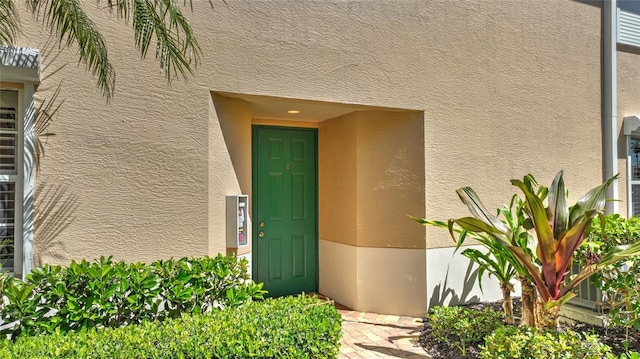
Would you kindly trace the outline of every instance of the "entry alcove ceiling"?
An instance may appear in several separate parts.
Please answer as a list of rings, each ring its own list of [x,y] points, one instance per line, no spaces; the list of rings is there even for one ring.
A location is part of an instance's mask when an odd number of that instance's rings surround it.
[[[238,98],[251,103],[251,107],[252,117],[256,119],[267,119],[312,122],[320,122],[356,111],[371,110],[376,110],[396,112],[409,112],[413,110],[354,104],[337,103],[333,102],[300,99],[280,97],[260,95],[223,92],[215,92],[226,97]],[[300,112],[294,114],[288,113],[292,109]]]

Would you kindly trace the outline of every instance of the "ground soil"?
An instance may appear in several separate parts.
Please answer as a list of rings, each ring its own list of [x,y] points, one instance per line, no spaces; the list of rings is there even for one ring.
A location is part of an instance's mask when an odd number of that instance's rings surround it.
[[[625,341],[628,337],[628,350],[631,350],[640,352],[640,333],[634,329],[630,329],[627,336],[627,330],[624,328],[607,328],[581,323],[570,325],[562,324],[560,329],[569,328],[574,331],[598,335],[602,342],[610,346],[614,354],[619,355],[625,352]],[[460,351],[455,347],[438,343],[430,337],[431,327],[429,323],[425,322],[420,338],[420,342],[427,352],[430,355],[435,359],[475,359],[479,358],[480,349],[479,346],[471,346],[467,348],[466,356],[461,355]],[[481,310],[487,307],[491,307],[494,311],[502,311],[501,302],[492,302],[488,303],[477,303],[465,305],[468,307]],[[514,298],[514,313],[518,322],[521,311],[521,304],[518,298]]]

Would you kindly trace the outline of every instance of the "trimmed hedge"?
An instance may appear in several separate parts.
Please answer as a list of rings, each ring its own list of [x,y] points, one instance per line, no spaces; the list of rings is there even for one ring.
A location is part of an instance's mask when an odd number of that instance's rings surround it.
[[[149,322],[117,328],[92,329],[85,332],[67,333],[60,332],[45,336],[21,337],[14,343],[9,341],[0,341],[0,357],[17,359],[54,358],[171,358],[334,358],[338,355],[341,333],[341,316],[332,304],[315,298],[299,296],[251,302],[244,306],[203,314],[188,315],[159,322]]]
[[[207,257],[199,258],[156,261],[150,264],[117,262],[103,256],[98,262],[76,261],[65,267],[48,265],[33,269],[24,282],[5,273],[0,276],[0,320],[0,324],[14,323],[0,330],[0,335],[7,335],[14,339],[22,335],[34,335],[52,333],[56,331],[82,331],[97,327],[116,327],[178,317],[185,313],[203,313],[219,308],[239,306],[252,299],[262,299],[265,292],[260,284],[256,284],[249,279],[246,260],[220,255],[214,258]]]

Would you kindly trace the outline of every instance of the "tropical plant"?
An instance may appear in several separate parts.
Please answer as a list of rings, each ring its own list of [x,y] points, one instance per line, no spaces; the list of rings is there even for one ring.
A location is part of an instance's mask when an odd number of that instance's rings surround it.
[[[465,229],[488,233],[505,244],[522,265],[526,267],[538,293],[539,301],[536,307],[536,326],[541,329],[556,328],[560,307],[576,295],[571,291],[591,275],[627,257],[640,253],[640,242],[629,245],[617,246],[597,260],[582,267],[575,276],[568,276],[574,253],[584,239],[585,232],[594,217],[603,213],[606,196],[606,189],[616,177],[612,178],[591,190],[570,207],[567,203],[567,193],[564,183],[562,170],[556,176],[549,190],[547,208],[541,198],[533,192],[524,181],[512,180],[512,184],[521,190],[525,197],[525,212],[531,221],[537,240],[535,256],[520,247],[512,245],[509,240],[512,235],[510,228],[488,212],[476,194],[469,188],[462,189],[464,194],[461,198],[467,205],[473,216],[454,221]]]
[[[503,298],[503,309],[507,323],[513,324],[513,307],[511,294],[514,290],[512,281],[515,277],[520,281],[522,293],[522,309],[521,324],[531,326],[535,325],[534,307],[536,302],[536,292],[527,270],[503,242],[488,233],[455,224],[458,220],[451,220],[447,223],[440,221],[434,221],[411,217],[420,223],[449,229],[451,235],[456,244],[456,251],[461,247],[467,238],[475,240],[483,246],[485,251],[472,248],[465,249],[462,254],[478,265],[478,283],[482,291],[482,277],[485,272],[498,280]],[[515,194],[511,199],[509,206],[503,206],[497,210],[497,217],[504,225],[510,229],[510,243],[515,246],[519,246],[532,254],[535,249],[535,240],[528,230],[531,226],[524,213],[524,201]],[[524,180],[528,187],[544,200],[548,191],[545,186],[539,186],[534,177],[528,174]],[[457,193],[465,204],[465,189],[460,189]],[[464,223],[464,219],[459,220]]]
[[[484,234],[471,231],[463,230],[458,227],[456,230],[458,236],[456,252],[467,237],[478,241],[486,250],[486,252],[471,248],[464,249],[461,254],[468,258],[479,266],[477,274],[479,287],[483,291],[482,282],[482,278],[485,273],[498,280],[503,299],[502,306],[506,323],[514,324],[513,306],[511,294],[514,290],[512,282],[517,273],[514,267],[505,252],[509,253],[502,243],[492,240],[491,237]],[[443,228],[448,228],[448,223],[440,221],[433,221],[412,217],[415,220],[424,225],[431,225]]]
[[[106,4],[108,9],[119,18],[133,25],[135,45],[142,57],[146,56],[153,40],[156,46],[155,55],[168,81],[177,75],[186,76],[200,60],[201,50],[192,30],[177,0],[97,0]],[[108,100],[113,95],[115,80],[115,71],[108,57],[106,42],[96,26],[84,10],[85,3],[80,0],[24,0],[28,10],[36,19],[42,21],[46,29],[56,34],[60,45],[77,45],[79,59],[97,79],[97,84]],[[13,45],[20,28],[20,21],[16,7],[18,0],[0,0],[0,45]]]
[[[527,253],[534,254],[536,245],[535,239],[529,231],[531,225],[524,213],[524,202],[518,195],[513,195],[509,207],[503,207],[498,211],[505,219],[508,227],[511,231],[512,235],[510,239],[511,244],[520,247]],[[517,273],[517,277],[521,285],[521,299],[522,307],[521,320],[520,324],[527,326],[535,326],[535,310],[537,295],[535,287],[529,274],[528,270],[502,242],[494,239],[495,245],[502,244],[502,250],[499,254],[503,256],[514,266]],[[525,184],[542,199],[546,198],[548,191],[547,187],[538,185],[532,175],[527,175],[524,179]]]

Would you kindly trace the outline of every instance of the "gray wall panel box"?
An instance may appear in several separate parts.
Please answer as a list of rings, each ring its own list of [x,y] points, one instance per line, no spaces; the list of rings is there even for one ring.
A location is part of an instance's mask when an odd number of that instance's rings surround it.
[[[232,195],[226,197],[227,201],[227,205],[226,209],[227,215],[227,219],[226,223],[227,229],[227,248],[238,248],[248,245],[249,230],[248,221],[248,195]]]

